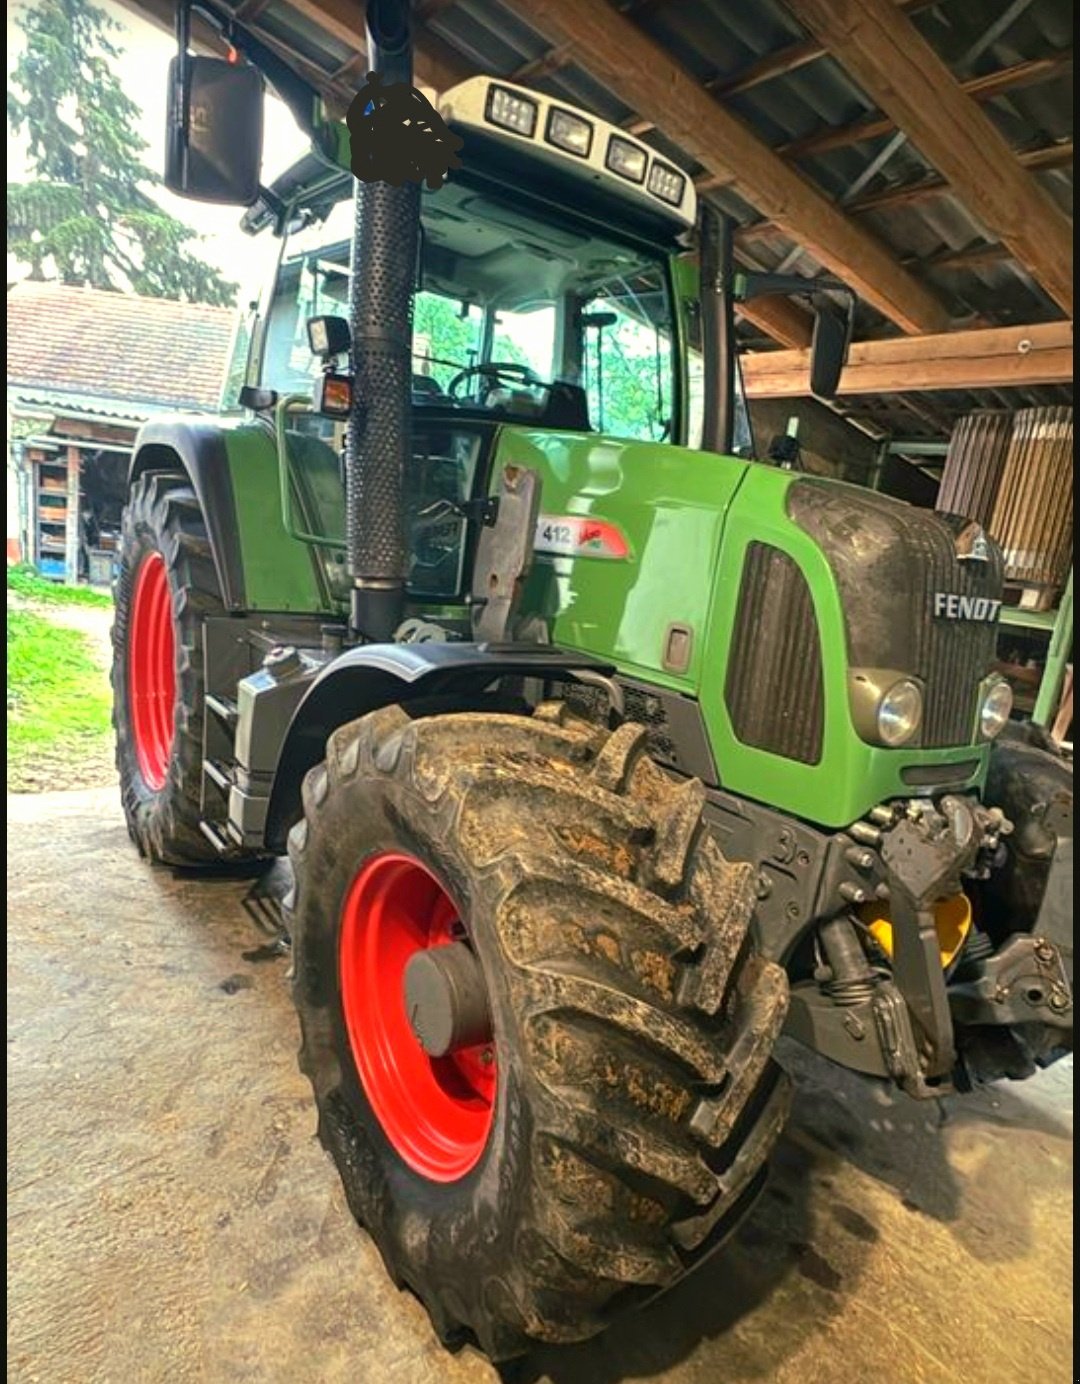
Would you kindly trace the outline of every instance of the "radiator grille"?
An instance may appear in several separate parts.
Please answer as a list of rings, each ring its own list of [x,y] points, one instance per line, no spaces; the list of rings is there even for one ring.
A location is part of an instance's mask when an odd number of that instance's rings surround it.
[[[824,698],[820,638],[808,583],[796,563],[785,553],[770,545],[754,542],[747,549],[725,686],[725,699],[736,737],[743,743],[802,762],[816,763],[821,759],[824,728]]]
[[[924,685],[924,724],[919,743],[927,749],[972,743],[978,686],[993,664],[998,626],[994,623],[935,617],[934,599],[937,592],[1000,599],[1004,567],[1000,549],[991,542],[987,561],[961,560],[955,540],[969,522],[966,518],[919,509],[871,492],[855,492],[815,481],[798,481],[789,492],[789,513],[821,547],[837,580],[844,616],[850,666],[894,669],[916,675]]]
[[[907,537],[919,560],[917,568],[923,575],[921,590],[915,591],[914,658],[912,669],[924,682],[924,715],[921,745],[929,749],[972,742],[978,687],[994,660],[998,625],[932,617],[934,594],[941,591],[975,595],[1000,595],[1002,576],[1000,557],[989,563],[963,563],[957,560],[954,537],[967,522],[954,516],[942,516],[943,526],[912,524]]]

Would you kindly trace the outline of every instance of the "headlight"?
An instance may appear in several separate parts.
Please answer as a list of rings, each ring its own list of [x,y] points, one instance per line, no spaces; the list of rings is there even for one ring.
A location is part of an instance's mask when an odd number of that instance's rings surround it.
[[[991,682],[985,691],[980,707],[979,722],[981,734],[987,739],[993,739],[1002,731],[1009,719],[1013,704],[1013,694],[1010,684],[1002,677]]]
[[[922,710],[922,693],[917,684],[910,680],[904,679],[892,685],[882,698],[877,711],[877,731],[882,742],[889,747],[897,747],[910,741],[917,731],[921,722]]]
[[[854,725],[861,738],[869,743],[894,748],[907,744],[914,739],[921,725],[923,709],[922,688],[916,680],[896,669],[854,668],[849,671],[848,683],[850,707]]]
[[[609,140],[605,163],[607,168],[637,183],[644,182],[647,157],[645,150],[628,140],[612,135]]]
[[[593,130],[591,123],[570,112],[557,107],[552,107],[549,113],[546,129],[546,138],[549,143],[563,150],[582,157],[588,157],[591,149]]]
[[[492,86],[488,95],[486,117],[490,123],[527,137],[532,137],[535,132],[538,110],[538,103],[516,92],[500,86]]]

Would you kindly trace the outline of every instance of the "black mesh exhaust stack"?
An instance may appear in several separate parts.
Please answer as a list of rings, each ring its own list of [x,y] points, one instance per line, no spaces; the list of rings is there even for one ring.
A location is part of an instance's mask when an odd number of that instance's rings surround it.
[[[403,502],[404,471],[411,454],[412,311],[419,238],[420,186],[410,181],[398,187],[382,182],[358,182],[350,278],[350,318],[355,389],[346,438],[346,536],[349,571],[353,583],[350,622],[354,634],[369,642],[388,642],[403,618],[406,565]],[[412,54],[408,0],[369,0],[366,13],[367,47],[371,71],[381,74],[386,84],[412,81]]]

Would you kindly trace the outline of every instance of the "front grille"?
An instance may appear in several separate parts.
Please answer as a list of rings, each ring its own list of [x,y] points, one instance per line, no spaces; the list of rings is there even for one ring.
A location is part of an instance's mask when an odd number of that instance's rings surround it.
[[[917,508],[875,493],[835,487],[824,482],[804,480],[793,483],[787,500],[790,516],[819,544],[837,581],[843,609],[850,666],[888,669],[915,675],[924,684],[924,717],[920,745],[929,749],[972,742],[979,684],[991,668],[998,629],[997,624],[934,616],[934,596],[938,593],[1001,599],[1004,568],[1000,551],[991,541],[988,561],[960,561],[955,539],[968,520]]]
[[[924,716],[921,742],[924,747],[934,748],[971,742],[977,710],[978,689],[995,655],[997,624],[936,618],[932,615],[935,592],[944,591],[976,596],[1001,594],[1002,566],[995,549],[995,562],[958,562],[954,538],[967,521],[948,515],[941,515],[942,525],[912,524],[908,541],[922,561],[923,581],[915,596],[915,650],[913,671],[924,681]]]
[[[824,728],[824,699],[820,639],[810,591],[801,569],[786,553],[770,545],[755,541],[747,546],[725,688],[725,699],[735,735],[742,743],[806,763],[817,763],[821,758]]]

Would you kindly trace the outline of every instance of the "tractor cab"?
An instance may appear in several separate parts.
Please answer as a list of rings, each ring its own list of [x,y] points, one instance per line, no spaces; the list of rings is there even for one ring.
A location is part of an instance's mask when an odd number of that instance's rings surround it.
[[[704,375],[697,279],[691,244],[697,211],[692,182],[627,133],[523,89],[476,77],[444,94],[437,106],[464,141],[461,166],[440,189],[423,191],[411,354],[412,456],[405,469],[405,516],[409,595],[422,600],[458,601],[465,593],[469,520],[460,510],[488,493],[494,436],[505,425],[655,444],[702,445]],[[258,234],[274,227],[282,242],[277,272],[246,340],[248,355],[225,407],[253,402],[281,415],[282,466],[308,491],[327,580],[342,590],[346,574],[326,545],[341,538],[343,501],[332,478],[342,477],[348,395],[336,411],[321,388],[325,375],[346,369],[355,180],[343,167],[348,145],[330,131],[319,142],[335,152],[336,162],[311,154],[281,176],[244,217],[245,228]],[[747,410],[740,387],[736,397],[733,451],[744,456],[753,450]],[[314,351],[308,324],[332,318],[330,349]]]

